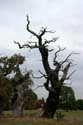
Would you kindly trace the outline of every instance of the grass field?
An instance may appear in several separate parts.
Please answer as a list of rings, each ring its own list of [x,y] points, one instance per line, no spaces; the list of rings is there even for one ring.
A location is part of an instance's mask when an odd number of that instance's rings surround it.
[[[38,111],[30,111],[26,112],[28,114],[28,116],[26,115],[22,117],[12,117],[9,115],[8,117],[7,112],[5,117],[1,117],[0,120],[0,125],[83,125],[83,111],[75,111],[63,112],[64,116],[65,115],[63,119],[58,121],[55,119],[51,120],[53,119],[46,119],[35,117],[33,116],[36,116],[37,112],[40,112]],[[10,112],[9,114],[11,114]]]

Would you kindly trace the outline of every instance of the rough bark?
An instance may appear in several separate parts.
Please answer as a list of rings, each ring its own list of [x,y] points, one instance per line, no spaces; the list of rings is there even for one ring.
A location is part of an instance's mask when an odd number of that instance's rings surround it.
[[[23,116],[24,103],[21,99],[20,100],[18,96],[18,99],[14,102],[13,107],[13,115],[16,116]]]
[[[60,92],[59,91],[61,90],[56,89],[54,94],[54,92],[49,92],[49,95],[46,101],[46,103],[44,107],[44,111],[42,117],[51,118],[53,118],[55,113],[56,112],[59,101],[59,96]]]
[[[25,95],[25,90],[24,92],[23,87],[21,84],[19,88],[20,89],[14,88],[14,91],[11,99],[12,103],[12,107],[13,115],[16,116],[23,116],[24,106],[27,101],[28,103],[30,99],[28,95]],[[27,89],[27,91],[28,91],[28,90]]]
[[[16,88],[13,88],[12,97],[11,98],[11,102],[13,114],[15,116],[21,116],[23,113],[22,106],[23,108],[23,102],[24,104],[23,99],[21,94],[20,96],[20,94]]]
[[[23,116],[23,105],[25,104],[21,103],[23,102],[17,101],[13,104],[13,116]]]

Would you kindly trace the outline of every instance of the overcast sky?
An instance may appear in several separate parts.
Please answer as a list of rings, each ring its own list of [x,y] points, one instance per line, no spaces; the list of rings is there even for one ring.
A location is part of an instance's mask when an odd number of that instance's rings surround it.
[[[83,36],[83,1],[81,0],[0,0],[0,54],[4,53],[8,53],[9,54],[12,52],[16,52],[18,51],[18,47],[13,43],[14,40],[19,41],[22,43],[24,43],[29,37],[30,39],[29,33],[27,33],[26,28],[26,23],[27,25],[26,19],[26,15],[28,14],[30,18],[31,22],[31,27],[38,32],[41,27],[48,27],[49,30],[56,30],[55,36],[58,36],[59,38],[58,42],[57,40],[57,45],[61,45],[61,47],[67,47],[67,52],[73,51],[78,52],[81,54],[77,56],[76,55],[75,59],[77,66],[75,67],[77,71],[73,77],[72,78],[72,86],[75,91],[76,97],[79,98],[83,98],[83,40],[82,42]],[[40,60],[39,54],[35,52],[35,51],[31,53],[26,50],[22,50],[22,52],[26,54],[28,57],[30,61],[28,62],[29,68],[33,68],[34,72],[38,70],[38,67],[40,67],[40,63],[39,58]],[[39,93],[41,97],[45,95],[45,93],[46,92],[42,91],[42,96],[40,90],[38,90]],[[37,56],[34,55],[37,54]],[[37,68],[36,66],[37,64]]]

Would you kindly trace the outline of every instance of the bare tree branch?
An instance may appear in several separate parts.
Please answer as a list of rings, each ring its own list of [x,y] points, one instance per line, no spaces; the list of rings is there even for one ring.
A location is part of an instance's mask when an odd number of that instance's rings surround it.
[[[65,67],[63,71],[63,74],[61,80],[60,80],[62,84],[67,78],[68,72],[68,71],[71,65],[71,62],[69,62]]]
[[[66,79],[70,79],[70,77],[77,71],[75,70],[73,71],[72,71]]]
[[[40,85],[33,89],[34,92],[36,89],[37,89],[41,87],[44,87],[44,85]]]
[[[60,52],[65,50],[66,48],[61,49],[59,45],[58,48],[59,49],[55,52],[55,56],[53,61],[55,65],[56,62],[57,54]]]
[[[50,52],[54,51],[54,49],[48,49],[48,52]]]
[[[14,41],[15,45],[16,43],[20,49],[24,48],[24,45],[22,45],[18,42]]]
[[[80,53],[78,53],[73,52],[69,54],[64,61],[61,62],[61,65],[64,64],[64,63],[69,61],[70,59],[69,58],[73,55],[78,54]]]
[[[58,37],[57,37],[55,38],[54,38],[50,40],[45,39],[44,43],[42,44],[44,45],[49,44],[57,41],[55,40],[58,40]]]
[[[28,14],[27,16],[27,31],[29,32],[38,38],[39,37],[35,32],[30,29],[29,28],[30,22]]]
[[[43,75],[39,76],[34,76],[32,72],[32,77],[36,79],[40,79],[44,77]]]
[[[47,31],[46,30],[47,28],[42,27],[39,34],[39,37],[42,37]]]
[[[31,49],[35,48],[39,48],[35,42],[35,45],[25,44],[22,45],[18,42],[14,41],[15,45],[16,43],[20,49],[25,48],[30,48]]]
[[[55,33],[57,31],[54,31],[46,30],[47,33]]]
[[[42,76],[43,77],[46,79],[47,79],[47,75],[46,75],[39,70],[39,72]]]

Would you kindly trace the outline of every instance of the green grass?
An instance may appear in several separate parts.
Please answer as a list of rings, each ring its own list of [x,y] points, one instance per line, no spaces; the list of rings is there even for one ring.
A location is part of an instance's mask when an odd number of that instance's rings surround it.
[[[25,120],[27,121],[6,121],[0,122],[0,125],[83,125],[83,122],[79,121],[80,122],[75,122],[73,121],[74,122],[69,121],[71,122],[63,121],[48,121],[50,120],[46,121],[42,120],[41,122],[41,120],[39,121],[35,120],[37,121]]]
[[[24,113],[30,116],[18,117],[19,118],[11,117],[10,116],[11,112],[9,112],[9,116],[8,117],[4,117],[3,119],[3,116],[0,120],[0,125],[83,125],[83,111],[75,111],[63,112],[64,116],[65,115],[64,119],[58,121],[54,119],[53,120],[51,119],[46,119],[34,117],[32,116],[38,115],[36,114],[40,112],[36,110],[31,110],[33,111],[27,111]],[[8,112],[6,112],[6,115],[8,115]]]

